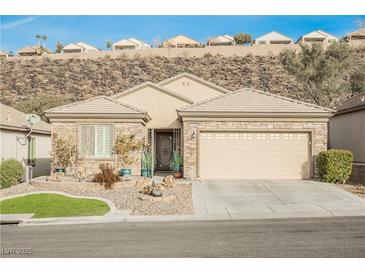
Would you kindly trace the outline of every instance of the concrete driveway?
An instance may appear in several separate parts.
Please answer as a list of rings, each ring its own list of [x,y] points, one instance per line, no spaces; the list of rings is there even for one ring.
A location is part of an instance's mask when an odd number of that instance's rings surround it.
[[[302,217],[352,216],[365,216],[365,200],[330,184],[315,181],[299,180],[217,180],[203,180],[193,184],[193,202],[195,214],[201,216],[214,219],[250,219],[273,218]]]

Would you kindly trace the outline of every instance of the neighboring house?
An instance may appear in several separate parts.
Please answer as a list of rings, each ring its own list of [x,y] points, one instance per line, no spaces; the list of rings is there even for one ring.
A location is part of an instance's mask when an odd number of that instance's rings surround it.
[[[65,46],[62,50],[63,53],[82,53],[92,51],[99,51],[97,48],[82,42],[77,42],[79,43],[72,43]]]
[[[110,161],[120,167],[112,150],[113,142],[118,134],[133,134],[148,141],[152,148],[155,160],[153,171],[171,171],[170,164],[173,150],[182,151],[184,176],[188,178],[219,178],[306,179],[316,176],[314,164],[314,156],[321,151],[327,149],[327,129],[329,117],[333,114],[332,110],[267,93],[247,88],[232,92],[195,76],[183,73],[158,83],[146,82],[110,97],[102,96],[48,110],[46,114],[52,125],[52,131],[60,136],[71,137],[77,145],[79,157],[83,158],[86,154],[92,165],[92,172],[97,172],[100,161]],[[137,162],[132,168],[133,174],[140,174],[141,163]]]
[[[329,44],[327,43],[337,42],[338,40],[338,38],[330,34],[320,30],[319,30],[309,33],[302,36],[297,40],[296,44],[303,44],[320,43]]]
[[[114,43],[112,47],[112,50],[122,50],[139,49],[148,49],[152,47],[148,44],[144,43],[144,42],[134,38],[130,38],[128,39],[123,39]]]
[[[183,35],[179,35],[167,40],[162,43],[162,46],[166,48],[190,48],[201,47],[201,43],[195,40]]]
[[[5,52],[0,50],[0,58],[7,58],[9,56],[8,53]]]
[[[28,139],[26,136],[30,131],[30,126],[25,119],[25,114],[11,107],[2,104],[0,105],[1,111],[1,122],[0,126],[1,142],[1,149],[0,160],[13,158],[21,161],[24,165],[29,164],[33,166],[33,177],[41,176],[50,174],[50,170],[51,158],[50,154],[51,146],[51,125],[42,121],[36,124],[32,128],[32,132]]]
[[[355,31],[349,33],[342,39],[347,42],[348,42],[350,46],[359,46],[361,47],[365,45],[365,28],[362,28]]]
[[[344,40],[348,42],[356,40],[356,41],[360,40],[364,42],[365,42],[365,28],[362,28],[355,31],[348,33],[344,38]]]
[[[365,184],[365,93],[362,93],[343,102],[337,107],[337,111],[334,116],[330,119],[329,136],[329,142],[330,148],[349,149],[353,154],[353,173],[351,179],[352,181]]]
[[[277,32],[273,31],[257,38],[256,39],[253,43],[254,44],[293,44],[293,40],[290,38],[284,35]]]
[[[44,54],[51,54],[52,52],[47,48],[36,46],[28,46],[30,47],[25,47],[19,50],[18,53],[19,56],[38,56]]]
[[[233,37],[228,35],[222,35],[218,36],[208,40],[207,45],[210,46],[230,46],[235,44],[235,41]]]

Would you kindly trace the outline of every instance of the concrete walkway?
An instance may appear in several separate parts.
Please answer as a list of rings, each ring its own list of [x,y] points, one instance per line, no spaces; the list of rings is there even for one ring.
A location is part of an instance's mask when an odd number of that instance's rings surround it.
[[[303,217],[355,216],[365,216],[365,200],[330,184],[313,181],[295,180],[202,180],[201,183],[193,183],[193,201],[195,214],[199,216],[209,216],[218,219],[253,219],[276,218]]]

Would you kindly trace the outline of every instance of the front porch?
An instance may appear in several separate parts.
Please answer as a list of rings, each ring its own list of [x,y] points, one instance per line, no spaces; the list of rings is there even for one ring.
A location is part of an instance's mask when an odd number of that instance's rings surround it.
[[[152,155],[152,175],[160,176],[164,176],[171,175],[173,171],[171,163],[172,161],[174,151],[179,151],[182,156],[182,137],[181,132],[183,131],[179,128],[163,129],[151,128],[153,129],[148,129],[148,143],[151,149]]]

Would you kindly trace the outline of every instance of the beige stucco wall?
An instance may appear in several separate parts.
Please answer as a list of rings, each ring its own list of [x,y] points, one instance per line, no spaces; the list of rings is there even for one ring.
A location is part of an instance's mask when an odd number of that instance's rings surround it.
[[[91,123],[89,122],[84,122],[80,121],[76,122],[70,121],[66,121],[62,122],[52,122],[52,144],[55,142],[55,133],[60,137],[68,139],[69,137],[72,142],[78,145],[78,132],[80,124]],[[119,134],[134,134],[137,138],[141,140],[147,137],[147,130],[145,126],[140,123],[107,122],[105,124],[113,124],[113,139],[114,141]],[[111,163],[118,171],[122,168],[122,164],[118,160],[117,155],[112,155],[111,158],[96,159],[98,158],[86,158],[85,160],[86,162],[87,174],[91,179],[94,174],[98,172],[100,163],[105,162]],[[140,175],[141,163],[141,157],[140,153],[136,153],[136,160],[135,164],[127,167],[123,166],[125,168],[132,168],[132,175]],[[103,124],[102,122],[94,123],[95,124]],[[53,163],[52,168],[53,170],[55,167]]]
[[[0,159],[8,159],[13,158],[23,163],[26,163],[28,155],[28,144],[25,140],[24,132],[9,130],[1,129],[0,132],[1,148]],[[51,145],[51,137],[48,135],[33,133],[31,136],[36,138],[36,164],[33,168],[33,177],[41,176],[50,174],[50,165],[51,159],[50,155]],[[19,141],[17,140],[17,136],[21,140]]]
[[[312,176],[316,178],[316,170],[314,156],[320,152],[327,149],[327,122],[301,121],[194,121],[184,120],[183,125],[183,142],[184,150],[183,148],[184,160],[184,176],[188,178],[193,178],[197,177],[198,172],[198,149],[199,131],[210,130],[223,130],[230,131],[228,130],[256,131],[288,131],[307,132],[311,133],[311,138],[312,146],[311,144],[312,166]],[[194,131],[196,132],[196,138],[191,138]]]
[[[195,102],[196,102],[218,96],[223,94],[223,93],[205,85],[192,80],[186,77],[182,77],[182,78],[167,83],[163,85],[164,87],[169,89],[177,93],[190,99]]]
[[[141,89],[117,99],[119,101],[130,105],[138,108],[147,112],[151,119],[147,124],[147,128],[181,128],[181,124],[179,120],[178,121],[177,109],[190,104],[170,95],[160,91],[152,87],[148,86]]]
[[[360,162],[365,163],[365,109],[363,110],[349,113],[332,117],[329,124],[329,142],[330,148],[336,148],[347,149],[352,151],[354,158],[354,162]]]

